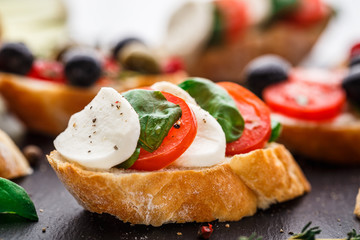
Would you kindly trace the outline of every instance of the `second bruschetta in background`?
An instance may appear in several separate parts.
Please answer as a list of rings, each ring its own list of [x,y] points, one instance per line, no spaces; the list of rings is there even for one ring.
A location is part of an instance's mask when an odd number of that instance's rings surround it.
[[[162,69],[157,61],[138,40],[129,41],[126,39],[119,42],[114,48],[113,57],[103,57],[93,50],[78,48],[71,49],[61,55],[62,61],[35,59],[30,50],[22,43],[3,43],[0,49],[0,91],[7,103],[9,110],[18,116],[29,130],[52,135],[56,135],[65,129],[71,115],[79,111],[91,101],[101,87],[106,86],[122,91],[138,87],[147,86],[159,81],[168,81],[177,83],[183,80],[186,75],[179,67],[171,67],[171,62]]]
[[[359,103],[357,93],[360,80],[356,64],[351,65],[349,73],[347,69],[331,70],[291,68],[290,64],[277,56],[265,56],[257,59],[249,64],[246,73],[247,84],[249,88],[261,96],[272,111],[272,118],[282,124],[282,132],[278,140],[292,151],[319,161],[338,164],[360,164],[360,114],[357,107]]]
[[[218,0],[207,2],[187,2],[175,12],[169,22],[167,34],[164,40],[164,49],[168,54],[182,56],[186,61],[187,65],[186,69],[190,75],[204,77],[216,81],[227,81],[242,82],[241,74],[244,68],[249,61],[264,54],[276,54],[286,59],[294,65],[298,64],[310,51],[327,25],[333,14],[332,9],[321,0],[294,0],[290,1],[272,0]]]

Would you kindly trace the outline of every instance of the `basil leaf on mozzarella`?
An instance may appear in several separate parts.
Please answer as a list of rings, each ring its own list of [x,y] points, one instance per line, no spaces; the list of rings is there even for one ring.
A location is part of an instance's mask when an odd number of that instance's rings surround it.
[[[299,4],[299,0],[272,0],[272,14],[276,16],[277,15],[287,13],[292,10],[296,8]]]
[[[29,196],[23,188],[9,180],[0,177],[0,213],[16,214],[17,215],[23,217],[32,221],[38,221],[38,218],[35,207]]]
[[[156,150],[161,144],[171,128],[174,124],[180,118],[182,113],[180,106],[167,101],[163,94],[159,91],[153,91],[137,89],[128,91],[122,94],[127,100],[131,105],[139,116],[140,125],[141,129],[139,141],[139,145],[147,151],[152,152]]]
[[[220,124],[225,134],[226,138],[226,142],[232,142],[240,138],[244,129],[244,121],[234,101],[227,91],[222,88],[209,80],[201,78],[192,78],[186,80],[178,85],[190,94],[202,108],[209,112]]]
[[[136,148],[134,153],[132,154],[130,158],[129,158],[123,162],[116,166],[114,167],[119,168],[127,169],[129,168],[133,165],[138,158],[140,154],[140,146],[136,146],[138,147]]]
[[[281,123],[275,120],[271,120],[271,135],[268,141],[268,142],[272,142],[276,141],[279,136],[280,135],[282,130],[282,126]]]

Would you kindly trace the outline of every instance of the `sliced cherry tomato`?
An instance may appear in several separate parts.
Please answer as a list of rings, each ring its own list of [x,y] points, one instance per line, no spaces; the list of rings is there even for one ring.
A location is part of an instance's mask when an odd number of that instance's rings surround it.
[[[224,18],[225,24],[225,37],[227,42],[234,43],[238,39],[241,33],[249,23],[248,16],[247,7],[245,1],[233,0],[220,0],[216,2],[216,3],[220,10]]]
[[[175,57],[177,56],[173,57],[172,57],[165,62],[163,69],[164,73],[174,73],[181,70],[184,70],[184,61],[179,57]]]
[[[151,153],[141,148],[139,157],[132,166],[131,169],[151,171],[160,169],[166,167],[174,161],[179,157],[186,151],[193,141],[196,135],[197,131],[197,122],[193,112],[184,100],[166,92],[162,92],[166,99],[170,102],[177,104],[181,107],[182,112],[182,116],[178,121],[170,130],[168,134],[164,139],[162,143],[158,149]]]
[[[63,70],[63,66],[60,62],[50,61],[38,60],[33,63],[32,68],[28,74],[27,76],[30,77],[42,80],[45,80],[60,83],[65,83],[65,80]]]
[[[270,86],[263,91],[263,96],[266,103],[273,111],[278,112],[287,116],[305,120],[311,120],[316,121],[329,120],[337,116],[341,112],[346,100],[346,96],[340,85],[336,79],[332,81],[326,82],[322,78],[323,75],[319,74],[315,74],[311,75],[311,72],[307,71],[302,72],[298,71],[293,73],[293,74],[288,81]]]
[[[264,147],[271,135],[271,130],[270,111],[266,105],[255,95],[248,90],[241,86],[235,83],[227,82],[221,82],[217,84],[224,88],[233,98],[241,114],[245,121],[245,128],[241,137],[237,140],[233,142],[227,144],[226,149],[226,154],[228,156],[242,153],[246,153],[250,151]]]
[[[358,55],[360,55],[360,42],[355,44],[351,47],[350,54],[350,58],[354,57]]]
[[[300,4],[296,11],[292,13],[289,17],[290,20],[297,24],[304,25],[310,25],[318,21],[322,20],[326,16],[328,9],[322,0],[303,0],[299,1],[299,5]]]

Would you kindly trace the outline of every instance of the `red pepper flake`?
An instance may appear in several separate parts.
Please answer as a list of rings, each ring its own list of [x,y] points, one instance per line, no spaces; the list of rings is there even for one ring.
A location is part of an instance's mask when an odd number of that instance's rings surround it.
[[[212,224],[208,224],[208,226],[201,226],[198,232],[198,237],[201,239],[209,239],[213,231]]]
[[[120,102],[118,101],[114,102],[117,104]]]

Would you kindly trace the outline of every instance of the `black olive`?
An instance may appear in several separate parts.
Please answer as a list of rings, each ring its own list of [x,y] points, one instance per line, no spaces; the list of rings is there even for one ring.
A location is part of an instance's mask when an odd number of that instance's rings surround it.
[[[355,65],[350,69],[349,73],[345,78],[342,83],[342,86],[345,91],[347,95],[348,100],[353,103],[359,106],[360,106],[360,65]]]
[[[91,52],[75,50],[69,50],[64,57],[64,70],[66,78],[69,82],[70,85],[82,87],[88,87],[92,85],[101,77],[102,73],[102,66],[100,58],[95,54]]]
[[[118,42],[117,42],[112,51],[114,60],[115,59],[118,59],[119,53],[124,47],[130,43],[136,42],[144,44],[141,40],[135,37],[128,37],[123,39]]]
[[[1,71],[18,74],[25,75],[29,72],[32,66],[34,59],[34,57],[30,50],[27,48],[25,44],[21,43],[6,43],[1,46],[0,51],[0,71]]]
[[[245,70],[245,74],[246,84],[248,88],[258,96],[262,99],[262,92],[264,88],[272,84],[284,81],[288,78],[288,74],[291,67],[290,63],[280,57],[273,55],[264,55],[253,60],[248,64]]]

